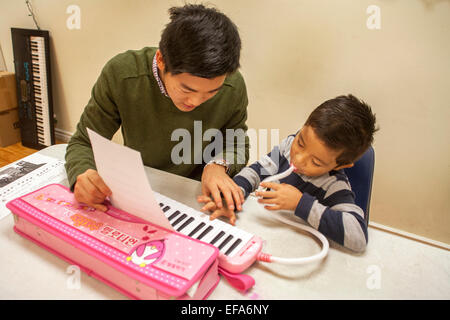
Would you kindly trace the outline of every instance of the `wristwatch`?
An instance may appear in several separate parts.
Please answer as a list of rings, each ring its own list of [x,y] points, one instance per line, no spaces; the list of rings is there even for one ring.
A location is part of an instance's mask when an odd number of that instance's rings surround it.
[[[228,173],[230,165],[226,160],[222,159],[214,159],[210,161],[205,165],[205,167],[211,164],[215,164],[220,165],[226,168],[226,173]]]

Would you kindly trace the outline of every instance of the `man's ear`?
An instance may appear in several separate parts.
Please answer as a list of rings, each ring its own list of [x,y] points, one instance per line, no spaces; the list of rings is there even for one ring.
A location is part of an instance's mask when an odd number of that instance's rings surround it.
[[[350,168],[354,166],[354,163],[350,163],[348,164],[342,165],[335,168],[334,170],[339,170],[347,168]]]
[[[165,67],[165,63],[162,54],[159,49],[158,49],[156,53],[156,60],[158,68],[161,72],[162,73],[164,73]]]

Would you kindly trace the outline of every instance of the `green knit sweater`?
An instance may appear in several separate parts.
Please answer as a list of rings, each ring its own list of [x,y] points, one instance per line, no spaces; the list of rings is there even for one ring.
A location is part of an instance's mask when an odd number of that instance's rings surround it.
[[[86,129],[88,127],[110,140],[119,128],[121,128],[125,145],[140,152],[145,165],[179,175],[199,180],[205,163],[202,151],[212,142],[207,139],[203,140],[203,132],[214,127],[223,133],[223,154],[216,154],[216,158],[222,158],[232,163],[229,173],[232,177],[243,168],[248,161],[249,153],[248,137],[245,137],[245,144],[239,139],[233,139],[233,149],[226,142],[226,129],[241,129],[246,131],[247,108],[248,100],[244,79],[238,71],[226,77],[223,87],[215,96],[190,112],[182,112],[176,108],[171,99],[162,94],[152,71],[152,61],[157,49],[148,47],[135,51],[127,51],[112,58],[104,67],[92,90],[91,97],[81,116],[76,131],[69,141],[66,154],[66,169],[72,191],[77,176],[90,168],[95,169],[95,163],[91,146]],[[183,163],[177,164],[172,161],[173,148],[179,149],[182,142],[185,147],[189,142],[179,136],[171,140],[172,133],[177,129],[186,129],[190,136],[190,148],[184,148],[183,152],[190,151],[191,159]],[[201,137],[198,131],[201,126]]]

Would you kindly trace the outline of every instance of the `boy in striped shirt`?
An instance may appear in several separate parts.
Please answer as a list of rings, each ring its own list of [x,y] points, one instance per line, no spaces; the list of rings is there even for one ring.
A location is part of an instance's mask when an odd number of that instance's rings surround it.
[[[351,167],[364,153],[373,141],[373,134],[378,130],[375,126],[376,119],[369,106],[352,95],[348,95],[325,101],[311,113],[304,125],[296,134],[287,137],[266,156],[240,171],[233,179],[240,188],[245,199],[260,186],[268,188],[268,191],[258,191],[254,194],[259,197],[259,201],[268,210],[289,210],[335,242],[357,252],[364,252],[368,240],[367,227],[363,210],[355,204],[353,192],[343,169]],[[224,215],[229,218],[232,225],[236,221],[235,211],[226,207],[219,209],[209,196],[198,196],[198,201],[206,203],[202,210],[212,212],[210,220]],[[267,177],[283,172],[288,169],[291,163],[296,167],[295,171],[278,182],[260,183]]]

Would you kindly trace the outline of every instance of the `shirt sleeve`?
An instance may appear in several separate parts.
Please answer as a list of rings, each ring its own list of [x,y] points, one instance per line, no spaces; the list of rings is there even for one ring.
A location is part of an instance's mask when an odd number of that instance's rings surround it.
[[[354,203],[354,195],[346,181],[338,180],[327,189],[323,202],[319,202],[317,198],[307,193],[304,193],[295,211],[295,215],[306,221],[313,227],[335,242],[357,252],[364,252],[368,241],[367,227],[364,218],[364,213],[362,209]]]
[[[86,128],[89,128],[106,138],[111,139],[120,127],[121,123],[118,109],[114,101],[113,90],[111,87],[114,72],[112,63],[110,62],[105,65],[91,92],[91,97],[80,118],[76,131],[69,141],[66,152],[65,158],[66,162],[65,166],[71,190],[73,191],[77,176],[89,169],[96,169],[92,148]]]
[[[233,179],[236,184],[244,191],[245,198],[247,198],[249,194],[256,190],[261,182],[268,177],[279,173],[280,168],[280,164],[289,152],[291,144],[292,144],[293,136],[289,136],[281,141],[280,145],[274,147],[271,152],[249,166],[242,169]]]

